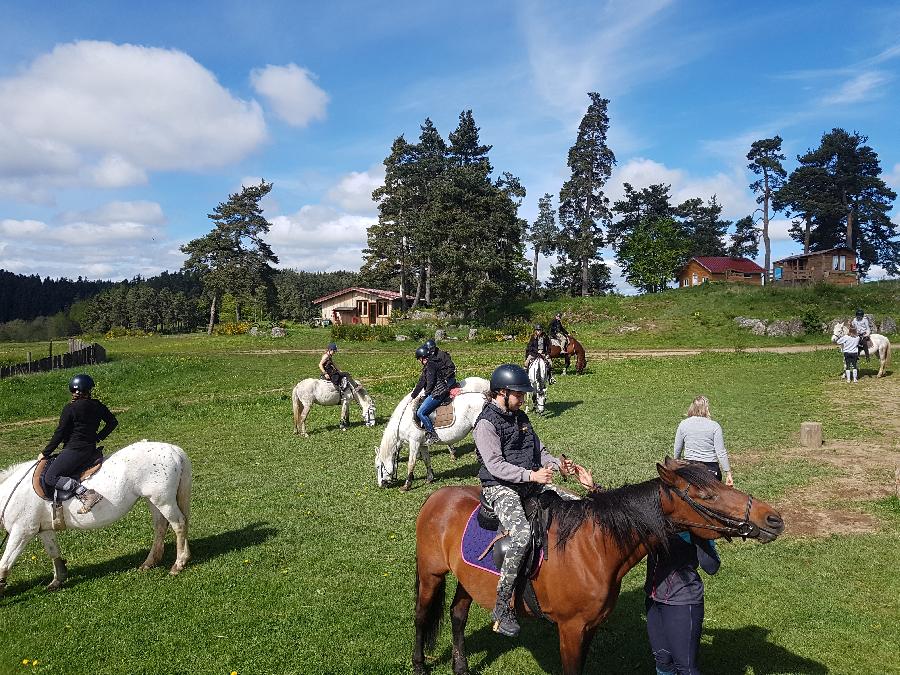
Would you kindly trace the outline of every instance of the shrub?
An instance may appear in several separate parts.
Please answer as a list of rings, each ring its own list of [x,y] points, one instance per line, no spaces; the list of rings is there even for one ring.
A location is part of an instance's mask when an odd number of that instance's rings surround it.
[[[126,337],[142,337],[151,336],[155,333],[146,331],[139,329],[132,329],[119,326],[114,326],[103,335],[108,339]]]
[[[807,305],[801,309],[800,319],[807,334],[813,334],[820,333],[824,322],[824,318],[819,308],[814,305]]]
[[[238,335],[248,333],[251,327],[251,323],[244,321],[240,322],[232,322],[215,324],[213,332],[218,335]]]

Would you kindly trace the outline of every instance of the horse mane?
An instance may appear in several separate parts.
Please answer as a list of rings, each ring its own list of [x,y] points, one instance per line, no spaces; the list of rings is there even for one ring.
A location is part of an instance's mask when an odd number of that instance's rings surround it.
[[[557,546],[561,551],[585,521],[590,521],[609,535],[617,545],[623,548],[632,548],[641,543],[649,550],[666,549],[668,538],[675,530],[663,514],[659,498],[660,479],[656,478],[637,484],[627,484],[616,489],[591,491],[584,499],[567,501],[560,499],[551,501],[552,518],[557,522]],[[689,464],[675,469],[675,473],[696,487],[705,488],[713,487],[717,482],[712,473],[702,466]],[[663,484],[663,488],[668,492],[669,488]]]
[[[0,470],[0,485],[5,481],[20,468],[25,466],[29,462],[20,462],[9,466],[4,469]]]

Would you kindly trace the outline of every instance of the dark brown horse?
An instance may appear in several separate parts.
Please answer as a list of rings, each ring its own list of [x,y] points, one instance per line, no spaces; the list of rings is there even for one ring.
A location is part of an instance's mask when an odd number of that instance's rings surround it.
[[[607,491],[594,491],[581,501],[557,501],[552,505],[553,517],[547,542],[556,542],[533,584],[542,610],[558,627],[562,668],[566,675],[581,674],[594,632],[614,609],[624,575],[653,549],[663,548],[670,534],[683,529],[705,539],[736,536],[755,538],[764,543],[774,540],[785,529],[780,515],[770,506],[717,481],[705,468],[668,459],[656,468],[660,478]],[[479,487],[445,487],[430,495],[417,518],[415,637],[413,664],[415,674],[425,673],[424,650],[433,647],[444,609],[446,576],[450,571],[459,579],[450,610],[453,636],[453,672],[458,675],[469,672],[464,646],[464,632],[472,599],[486,609],[495,604],[497,577],[461,561],[461,540],[467,520],[479,502]],[[528,614],[520,601],[516,604],[518,614]]]
[[[551,345],[550,354],[551,358],[556,358],[563,357],[565,361],[564,375],[570,366],[570,360],[573,355],[576,356],[576,374],[582,374],[586,366],[586,355],[583,346],[574,337],[570,336],[565,351],[556,345]]]

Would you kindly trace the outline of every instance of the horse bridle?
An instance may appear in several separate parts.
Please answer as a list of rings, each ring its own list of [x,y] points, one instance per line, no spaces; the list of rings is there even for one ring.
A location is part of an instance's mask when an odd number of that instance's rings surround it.
[[[727,538],[731,536],[738,536],[744,539],[749,537],[753,538],[759,536],[759,527],[750,520],[750,514],[753,498],[748,494],[747,508],[743,519],[739,520],[708,507],[698,502],[689,495],[687,490],[682,490],[673,486],[666,486],[675,493],[697,513],[717,521],[722,526],[684,521],[670,520],[673,524],[700,529],[707,529],[722,533]]]

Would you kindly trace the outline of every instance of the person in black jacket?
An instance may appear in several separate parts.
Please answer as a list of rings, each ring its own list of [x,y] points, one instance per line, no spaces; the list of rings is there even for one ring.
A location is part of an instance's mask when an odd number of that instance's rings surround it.
[[[552,364],[550,360],[550,355],[551,343],[549,337],[545,334],[541,324],[535,324],[533,334],[526,348],[525,370],[527,372],[533,361],[539,358],[545,359],[550,373],[550,383],[553,383],[552,370]]]
[[[426,433],[425,443],[430,445],[440,441],[429,415],[448,398],[451,389],[456,386],[456,369],[449,353],[438,349],[436,343],[430,339],[416,350],[416,356],[423,365],[422,374],[410,397],[414,400],[422,393],[426,396],[415,413]]]
[[[118,424],[116,417],[104,404],[90,395],[95,383],[89,375],[79,374],[70,381],[69,388],[73,398],[63,409],[57,429],[42,453],[42,457],[49,457],[62,442],[64,448],[46,471],[44,481],[51,487],[66,491],[73,491],[83,505],[78,513],[88,513],[103,497],[92,489],[87,489],[75,478],[102,457],[96,444],[108,437]],[[100,430],[101,421],[105,426]]]
[[[556,340],[560,343],[562,351],[565,351],[568,341],[569,335],[562,322],[562,314],[557,312],[549,328],[549,335],[552,340]]]

